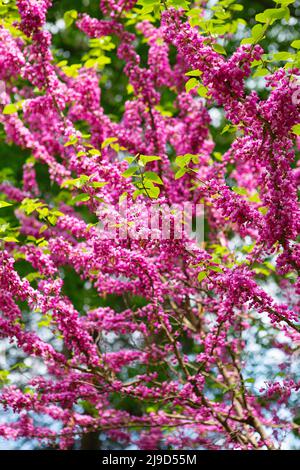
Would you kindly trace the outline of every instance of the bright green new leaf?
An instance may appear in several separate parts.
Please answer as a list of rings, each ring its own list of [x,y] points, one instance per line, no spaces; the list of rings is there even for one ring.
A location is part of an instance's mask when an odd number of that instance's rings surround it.
[[[212,265],[212,266],[209,267],[209,270],[212,271],[216,272],[220,273],[218,272],[223,272],[221,268],[217,266]]]
[[[132,176],[136,173],[137,169],[137,167],[131,167],[129,168],[122,173],[122,176],[126,178],[128,178]]]
[[[281,51],[283,52],[278,52],[273,54],[273,60],[284,61],[295,58],[294,57],[294,54],[291,53],[286,51]]]
[[[200,282],[207,277],[207,272],[205,271],[201,271],[198,275],[197,277],[199,282]]]
[[[194,88],[199,85],[199,81],[195,78],[194,77],[190,79],[186,82],[185,86],[186,92],[188,92]]]
[[[139,189],[135,190],[132,197],[134,201],[139,195],[143,195],[145,192],[142,190]]]
[[[7,207],[12,205],[12,204],[5,201],[0,200],[0,208],[2,208]]]
[[[300,49],[300,39],[298,40],[296,40],[291,43],[291,47],[295,48],[296,49]]]
[[[188,72],[185,74],[186,76],[199,77],[203,74],[202,73],[200,70],[196,69],[194,70],[192,70]]]
[[[254,40],[254,41],[258,41],[258,40],[262,39],[262,38],[264,34],[264,28],[261,24],[257,24],[252,28],[251,33],[251,35]]]
[[[295,2],[295,0],[272,0],[275,2],[273,3],[279,4],[284,7],[289,5]]]
[[[292,132],[297,135],[300,135],[300,124],[297,124],[292,127]]]
[[[176,157],[175,161],[176,165],[177,165],[181,168],[182,168],[188,165],[195,156],[196,155],[190,154],[184,154],[186,155],[181,155]]]
[[[102,141],[101,148],[104,148],[108,146],[113,143],[117,142],[118,139],[115,137],[108,137],[110,138],[106,138],[103,142]]]
[[[74,145],[78,142],[78,138],[75,136],[70,136],[69,141],[67,141],[64,145],[64,147],[68,147],[69,146]]]
[[[253,378],[247,378],[243,381],[246,383],[255,383],[255,379]]]
[[[18,243],[19,241],[16,237],[12,236],[8,236],[1,238],[1,239],[6,242],[11,242]]]
[[[66,27],[66,28],[70,27],[77,18],[78,16],[78,14],[76,10],[72,9],[73,10],[66,11],[64,14],[64,20]]]
[[[155,173],[151,171],[148,171],[143,174],[143,175],[145,179],[150,180],[158,184],[164,184],[161,178]]]
[[[286,7],[280,7],[282,8],[267,9],[263,12],[256,15],[255,17],[256,21],[263,23],[267,23],[272,22],[275,20],[284,19],[282,18],[288,19],[289,15],[289,9]]]
[[[154,186],[150,188],[147,188],[147,195],[149,195],[151,199],[157,199],[160,193],[160,188],[156,186]],[[147,183],[148,185],[148,182]]]
[[[89,200],[90,198],[91,197],[87,194],[85,193],[81,193],[83,194],[80,194],[76,196],[72,199],[72,203],[83,202],[85,202]]]
[[[233,186],[232,189],[234,192],[240,195],[247,195],[247,193],[246,189],[241,187]]]
[[[139,159],[141,163],[145,166],[146,164],[150,162],[162,160],[160,156],[152,156],[144,155],[140,155]]]
[[[30,282],[34,281],[34,280],[43,278],[44,276],[38,272],[31,272],[33,273],[29,273],[26,277],[26,279]]]
[[[180,178],[185,175],[188,170],[187,170],[184,168],[180,168],[175,174],[175,180],[179,179]]]
[[[94,182],[90,183],[90,186],[94,188],[99,188],[103,187],[109,183],[107,182]]]
[[[101,154],[101,152],[97,149],[92,149],[88,151],[89,154],[93,156],[100,156]]]
[[[227,55],[227,53],[223,46],[219,44],[215,43],[217,44],[213,44],[213,46],[212,46],[215,51],[223,55]]]
[[[5,105],[3,110],[3,114],[7,115],[16,113],[17,112],[17,108],[16,104],[10,103],[12,104]]]
[[[230,6],[229,9],[229,10],[236,11],[243,11],[244,7],[243,5],[238,4],[234,4]]]
[[[198,95],[204,98],[207,98],[208,94],[208,89],[204,85],[200,85],[197,91]]]

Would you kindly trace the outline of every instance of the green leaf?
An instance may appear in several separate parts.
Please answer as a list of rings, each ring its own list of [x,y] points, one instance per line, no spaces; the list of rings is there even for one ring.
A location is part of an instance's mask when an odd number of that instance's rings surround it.
[[[19,362],[15,364],[13,364],[15,365],[10,368],[11,371],[18,369],[22,370],[23,368],[23,370],[29,368],[30,368],[30,366],[25,364],[23,363],[25,362]]]
[[[195,156],[191,154],[184,154],[186,155],[181,155],[176,157],[175,161],[176,165],[177,165],[181,168],[182,168],[188,165],[193,158]]]
[[[207,272],[205,271],[201,271],[198,275],[197,277],[199,282],[200,282],[207,277]]]
[[[4,240],[6,242],[11,242],[18,243],[19,241],[18,239],[12,236],[7,236],[0,239]]]
[[[76,20],[78,16],[78,14],[76,10],[72,9],[73,10],[66,11],[64,14],[64,20],[66,27],[67,28],[71,26],[73,24],[74,20]]]
[[[92,149],[88,151],[89,154],[93,156],[100,156],[101,154],[101,152],[97,149]]]
[[[172,6],[177,9],[180,8],[185,9],[183,10],[188,10],[189,8],[189,2],[186,0],[168,0],[168,5]]]
[[[187,170],[184,168],[180,168],[175,174],[175,180],[179,179],[180,178],[186,174]]]
[[[241,42],[241,45],[248,44],[253,44],[255,41],[253,37],[246,37],[248,38],[243,38]]]
[[[160,156],[152,156],[144,155],[140,155],[139,159],[142,164],[145,165],[150,162],[162,160]]]
[[[208,94],[208,89],[204,85],[200,85],[197,91],[197,92],[200,97],[207,98]]]
[[[233,186],[232,189],[234,192],[240,195],[247,195],[247,191],[246,189],[241,187]]]
[[[221,132],[221,135],[227,132],[232,133],[236,132],[237,128],[238,127],[230,124],[226,124],[228,125],[225,125]]]
[[[100,188],[108,184],[108,182],[92,182],[90,185],[91,187],[96,188]]]
[[[262,13],[257,14],[255,17],[256,21],[263,23],[270,23],[274,21],[275,20],[283,19],[284,18],[288,19],[289,15],[289,9],[286,7],[280,7],[282,8],[267,9]]]
[[[247,253],[251,253],[256,245],[255,244],[254,242],[253,244],[247,245],[245,245],[242,249],[243,252]]]
[[[223,272],[221,268],[217,266],[211,266],[209,267],[210,271],[219,272]]]
[[[243,381],[246,383],[255,383],[255,379],[253,378],[248,378]]]
[[[291,47],[295,48],[296,49],[300,49],[300,40],[295,40],[291,43]]]
[[[90,198],[91,197],[87,194],[85,193],[81,193],[83,194],[80,194],[76,196],[72,199],[72,203],[83,202],[85,202],[89,200]]]
[[[259,198],[259,193],[255,193],[253,194],[249,197],[249,201],[252,202],[261,203],[260,196]]]
[[[128,84],[126,88],[127,89],[127,93],[129,94],[133,94],[134,93],[134,89],[132,85],[130,84]]]
[[[202,75],[202,71],[201,71],[197,69],[193,70],[192,70],[184,74],[187,76],[198,77],[196,76],[200,77]]]
[[[254,40],[255,41],[256,41],[263,37],[264,32],[264,28],[261,24],[257,24],[252,28],[251,33],[251,35]]]
[[[244,7],[243,5],[238,4],[234,4],[230,6],[229,9],[229,10],[236,11],[243,11]]]
[[[268,261],[265,261],[264,264],[266,267],[272,271],[276,271],[276,270],[275,266],[271,265],[273,264]]]
[[[78,142],[78,138],[75,136],[70,136],[69,141],[67,141],[64,145],[64,147],[68,147],[69,146],[74,145]]]
[[[280,4],[282,6],[287,6],[295,2],[295,0],[273,0],[276,4]]]
[[[297,124],[293,126],[292,129],[291,129],[294,134],[299,135],[300,135],[300,124]]]
[[[267,75],[270,74],[269,70],[265,68],[259,68],[259,70],[258,68],[254,74],[253,73],[253,78],[258,77],[262,77]]]
[[[37,272],[31,272],[33,273],[29,273],[26,277],[26,279],[30,282],[34,281],[34,280],[43,278],[44,277],[41,273]]]
[[[49,327],[51,324],[51,317],[47,318],[46,316],[45,320],[42,320],[38,322],[38,327],[40,328],[45,327]]]
[[[160,188],[158,187],[152,186],[154,187],[148,188],[147,189],[147,194],[151,197],[149,198],[156,199],[157,199],[160,193]]]
[[[117,142],[118,139],[115,137],[108,137],[110,138],[106,138],[103,142],[102,141],[101,148],[104,148],[108,146],[113,143]]]
[[[39,230],[40,235],[42,233],[48,229],[48,227],[45,223],[44,226],[43,224]]]
[[[143,175],[145,179],[150,180],[158,184],[164,184],[160,177],[155,173],[151,171],[148,171],[143,174]]]
[[[96,66],[100,68],[105,65],[111,63],[111,58],[103,55],[96,58],[87,60],[84,65],[85,65],[86,68],[91,68]]]
[[[122,175],[124,178],[128,178],[132,176],[136,173],[137,169],[137,167],[131,167],[129,168],[122,173]]]
[[[223,158],[222,154],[219,152],[213,152],[213,155],[216,160],[222,162]]]
[[[138,0],[137,4],[140,5],[151,5],[159,3],[159,0]]]
[[[6,105],[5,105],[3,110],[3,114],[7,115],[16,113],[17,112],[17,108],[16,104],[11,104],[13,103]]]
[[[74,186],[79,188],[81,185],[80,177],[75,179],[69,179],[62,182],[61,186],[62,188],[67,187],[72,187]]]
[[[9,377],[9,371],[5,370],[1,370],[0,373],[0,384],[2,381],[2,384],[8,384],[10,382]]]
[[[273,54],[273,59],[275,60],[282,61],[286,61],[294,58],[294,54],[291,53],[286,51],[281,51],[283,52],[278,52]]]
[[[53,226],[55,226],[57,222],[57,217],[52,215],[49,215],[47,218],[48,222]]]
[[[11,206],[12,204],[5,201],[0,200],[0,208]]]
[[[256,267],[253,269],[256,274],[261,274],[265,276],[269,276],[270,274],[269,270],[263,267]]]
[[[140,195],[142,195],[146,193],[142,190],[138,189],[136,190],[135,190],[132,197],[133,197],[133,201],[134,200]]]
[[[82,66],[82,64],[73,64],[69,66],[63,66],[62,69],[65,74],[69,77],[71,77],[75,78],[79,75],[78,71]]]
[[[1,233],[5,233],[7,230],[8,228],[9,230],[10,224],[8,223],[1,223],[0,226],[0,231]],[[3,220],[2,218],[1,221]]]
[[[195,78],[192,78],[188,80],[185,85],[186,92],[188,92],[194,88],[199,85],[199,81]]]
[[[213,46],[212,46],[215,52],[217,52],[223,55],[227,55],[227,53],[223,46],[219,44],[215,43],[217,44],[213,44]]]
[[[263,207],[259,207],[258,210],[262,215],[266,215],[269,209],[267,206],[261,206]]]

